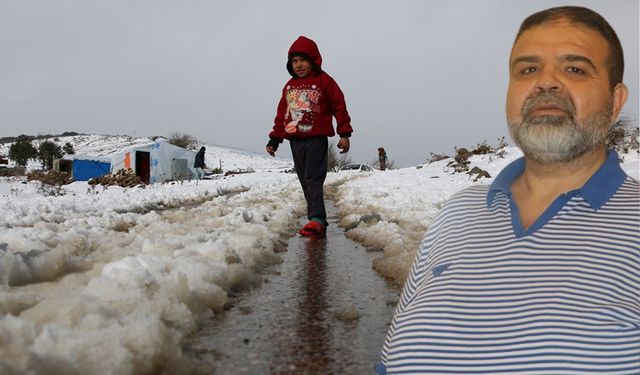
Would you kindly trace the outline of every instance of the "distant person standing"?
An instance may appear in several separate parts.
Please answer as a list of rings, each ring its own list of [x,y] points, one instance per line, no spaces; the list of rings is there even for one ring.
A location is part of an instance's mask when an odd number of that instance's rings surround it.
[[[204,175],[204,173],[203,169],[206,168],[205,159],[205,153],[206,149],[203,145],[195,156],[194,166],[196,173],[196,179],[202,179]]]
[[[334,79],[321,69],[322,58],[315,42],[301,35],[290,47],[286,67],[292,78],[284,86],[274,122],[273,129],[269,135],[270,140],[266,146],[266,151],[273,156],[283,139],[289,139],[298,178],[301,184],[307,204],[307,215],[309,222],[298,232],[304,236],[321,236],[325,234],[327,224],[323,193],[323,185],[327,174],[328,152],[328,138],[335,135],[332,120],[335,116],[337,123],[337,132],[340,137],[337,147],[345,154],[349,149],[352,130],[343,93]]]
[[[380,168],[382,171],[386,170],[386,164],[388,159],[387,156],[386,152],[383,147],[379,147],[378,150],[378,157]]]

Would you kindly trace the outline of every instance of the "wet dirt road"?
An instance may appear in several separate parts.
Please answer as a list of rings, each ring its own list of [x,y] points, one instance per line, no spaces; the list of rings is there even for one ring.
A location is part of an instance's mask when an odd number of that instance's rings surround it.
[[[281,254],[285,262],[270,269],[262,286],[238,297],[234,307],[208,322],[189,343],[184,351],[207,364],[201,368],[203,373],[226,374],[372,374],[399,294],[399,288],[386,281],[371,268],[372,261],[377,255],[345,237],[342,228],[337,227],[332,202],[326,202],[330,223],[326,238],[313,239],[296,236],[289,239],[287,252]]]

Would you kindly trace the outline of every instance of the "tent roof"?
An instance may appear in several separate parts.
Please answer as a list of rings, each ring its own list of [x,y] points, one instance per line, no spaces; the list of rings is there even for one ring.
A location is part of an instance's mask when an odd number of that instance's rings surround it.
[[[109,156],[102,156],[83,154],[66,154],[61,157],[61,159],[66,160],[80,160],[97,161],[101,162],[110,163],[111,161],[111,157]]]

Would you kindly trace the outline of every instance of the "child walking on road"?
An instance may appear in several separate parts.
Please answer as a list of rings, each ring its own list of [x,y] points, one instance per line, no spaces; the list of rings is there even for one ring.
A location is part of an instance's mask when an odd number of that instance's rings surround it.
[[[284,86],[266,151],[273,156],[284,139],[289,139],[298,178],[301,184],[307,204],[307,216],[309,220],[298,232],[304,236],[321,236],[325,234],[327,224],[323,193],[323,186],[327,172],[328,137],[335,136],[332,120],[335,116],[337,123],[337,132],[340,137],[337,147],[344,153],[349,152],[352,129],[343,93],[336,82],[325,72],[321,69],[322,58],[315,42],[301,35],[290,47],[286,67],[292,78]]]

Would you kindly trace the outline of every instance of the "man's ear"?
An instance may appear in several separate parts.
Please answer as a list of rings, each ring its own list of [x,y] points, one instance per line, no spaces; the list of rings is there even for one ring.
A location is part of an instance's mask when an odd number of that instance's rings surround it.
[[[618,117],[623,107],[626,102],[628,95],[628,89],[624,83],[620,82],[613,88],[612,103],[612,117],[611,122],[614,122]]]

